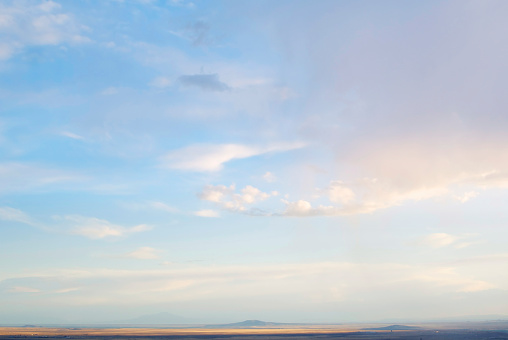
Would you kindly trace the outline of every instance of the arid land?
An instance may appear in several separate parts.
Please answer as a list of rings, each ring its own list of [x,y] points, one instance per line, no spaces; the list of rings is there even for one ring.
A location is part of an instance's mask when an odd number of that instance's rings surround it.
[[[367,328],[383,327],[379,325],[354,324],[350,325],[300,325],[296,326],[231,329],[212,329],[204,327],[198,327],[178,328],[174,326],[167,328],[159,327],[153,328],[120,327],[114,328],[82,327],[0,327],[0,340],[41,339],[53,340],[70,339],[101,340],[161,340],[182,339],[195,340],[216,339],[243,340],[280,340],[289,339],[296,340],[305,339],[326,340],[331,339],[356,340],[379,339],[428,339],[437,340],[444,339],[455,340],[508,339],[508,322],[494,322],[492,323],[461,323],[423,324],[413,325],[419,329],[409,330],[367,330]]]

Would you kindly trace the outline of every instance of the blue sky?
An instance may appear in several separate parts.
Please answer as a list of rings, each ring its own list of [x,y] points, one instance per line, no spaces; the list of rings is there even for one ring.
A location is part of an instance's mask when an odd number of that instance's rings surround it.
[[[253,319],[287,322],[344,322],[404,318],[418,320],[469,315],[508,315],[507,231],[508,143],[508,102],[504,92],[507,76],[507,3],[502,1],[255,1],[120,0],[114,1],[0,1],[0,317],[6,323],[63,322],[112,322],[164,311],[204,322],[230,322]]]

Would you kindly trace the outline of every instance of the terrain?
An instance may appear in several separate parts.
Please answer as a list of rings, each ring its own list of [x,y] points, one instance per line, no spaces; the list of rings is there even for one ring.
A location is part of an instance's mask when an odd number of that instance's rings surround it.
[[[39,339],[55,340],[68,339],[103,340],[138,340],[203,339],[256,340],[313,339],[317,340],[340,339],[346,340],[353,339],[359,340],[378,339],[426,339],[439,340],[444,339],[455,340],[508,339],[508,321],[455,323],[396,325],[376,324],[322,325],[286,324],[260,321],[255,319],[237,323],[211,326],[179,326],[146,328],[128,327],[109,328],[87,327],[38,327],[30,324],[24,327],[0,327],[0,340]]]

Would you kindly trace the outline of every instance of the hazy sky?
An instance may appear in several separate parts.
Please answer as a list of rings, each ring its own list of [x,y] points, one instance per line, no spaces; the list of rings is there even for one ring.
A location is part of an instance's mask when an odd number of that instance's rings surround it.
[[[134,0],[60,1],[0,0],[0,323],[69,322],[111,322],[159,312],[168,312],[204,322],[229,322],[256,319],[284,322],[340,322],[406,318],[419,319],[486,314],[508,314],[508,20],[508,1],[284,1]]]

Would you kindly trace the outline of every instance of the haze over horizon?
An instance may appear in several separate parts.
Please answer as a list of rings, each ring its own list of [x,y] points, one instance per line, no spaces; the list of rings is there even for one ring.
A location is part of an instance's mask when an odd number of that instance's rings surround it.
[[[508,1],[334,1],[132,0],[82,1],[0,0],[0,323],[92,322],[127,320],[164,312],[208,323],[225,323],[256,319],[277,322],[357,322],[390,319],[433,319],[474,315],[508,315],[508,95]]]

